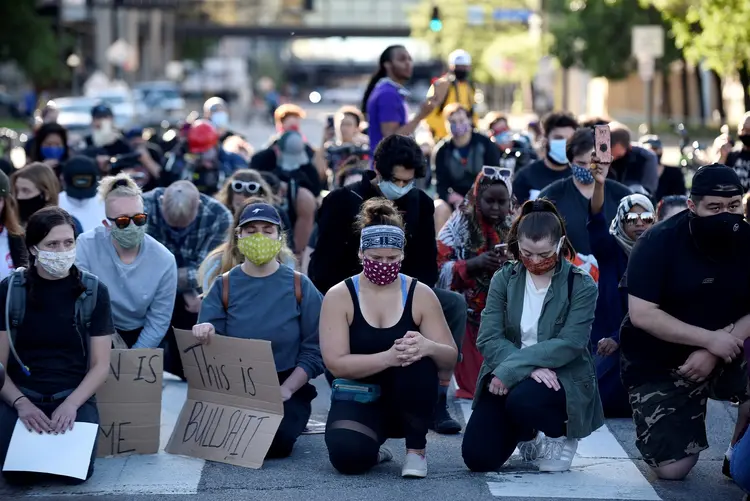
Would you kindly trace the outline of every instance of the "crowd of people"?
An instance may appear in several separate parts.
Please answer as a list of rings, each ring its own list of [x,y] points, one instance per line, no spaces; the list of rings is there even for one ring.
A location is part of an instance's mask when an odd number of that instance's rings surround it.
[[[580,441],[613,416],[635,421],[638,451],[661,479],[684,479],[706,448],[706,399],[734,401],[740,415],[726,455],[725,473],[750,492],[750,394],[747,359],[750,350],[750,271],[744,262],[750,250],[743,165],[750,148],[750,112],[740,126],[741,151],[722,150],[717,162],[696,171],[689,194],[680,169],[661,164],[662,143],[652,135],[634,145],[627,126],[601,118],[580,118],[554,111],[527,133],[512,133],[506,116],[494,112],[479,121],[474,108],[468,53],[452,53],[447,74],[436,80],[417,114],[409,116],[404,85],[411,76],[411,56],[402,45],[385,50],[359,109],[345,106],[326,124],[323,143],[314,148],[299,130],[306,111],[287,103],[274,112],[278,132],[257,150],[229,128],[227,103],[217,97],[206,101],[202,118],[185,125],[177,142],[166,152],[136,131],[116,131],[106,104],[92,109],[93,133],[79,145],[68,144],[66,129],[55,122],[52,104],[43,116],[50,118],[34,135],[29,165],[0,175],[0,276],[6,326],[0,338],[0,361],[7,371],[0,407],[0,461],[4,458],[17,418],[31,431],[63,434],[76,421],[98,423],[95,393],[106,378],[112,337],[130,348],[165,348],[165,370],[185,379],[172,328],[191,329],[198,342],[209,343],[214,335],[270,340],[284,404],[284,417],[266,457],[287,458],[307,426],[316,390],[310,381],[324,373],[333,394],[324,437],[332,467],[345,474],[361,474],[394,456],[383,444],[387,438],[404,438],[407,453],[402,472],[405,477],[426,477],[427,430],[454,435],[463,428],[449,413],[448,388],[455,379],[458,398],[473,399],[473,414],[466,426],[460,454],[469,470],[484,472],[502,468],[516,448],[542,472],[568,471]],[[597,158],[593,126],[610,125],[612,163]],[[2,472],[10,483],[34,483],[39,474]]]

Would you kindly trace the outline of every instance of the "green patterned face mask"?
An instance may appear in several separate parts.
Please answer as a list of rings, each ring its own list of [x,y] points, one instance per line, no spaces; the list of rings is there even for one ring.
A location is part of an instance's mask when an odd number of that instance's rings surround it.
[[[127,227],[121,229],[115,226],[111,226],[111,234],[113,239],[124,249],[131,249],[136,247],[141,244],[144,238],[146,230],[146,225],[138,226],[131,222]]]
[[[271,261],[277,256],[281,249],[282,243],[280,240],[271,238],[261,233],[255,233],[248,236],[239,238],[238,241],[238,247],[240,251],[246,258],[250,262],[257,266],[261,266]]]

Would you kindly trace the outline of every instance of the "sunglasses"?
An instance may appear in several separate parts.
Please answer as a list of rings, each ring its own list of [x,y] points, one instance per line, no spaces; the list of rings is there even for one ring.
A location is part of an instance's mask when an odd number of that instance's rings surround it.
[[[644,212],[639,214],[637,213],[630,213],[626,214],[625,218],[626,224],[636,224],[638,220],[639,220],[645,224],[652,224],[655,220],[655,215],[651,212]]]
[[[250,181],[239,181],[237,180],[232,182],[231,187],[234,192],[240,194],[245,193],[252,194],[256,194],[260,191],[261,187],[261,183]]]
[[[129,226],[131,221],[137,226],[143,226],[147,223],[148,217],[146,213],[141,213],[131,216],[120,216],[116,218],[106,218],[113,222],[117,228],[121,229],[125,229]]]
[[[490,179],[501,180],[507,180],[511,178],[513,173],[512,169],[505,167],[483,166],[482,171],[483,177],[486,177]]]

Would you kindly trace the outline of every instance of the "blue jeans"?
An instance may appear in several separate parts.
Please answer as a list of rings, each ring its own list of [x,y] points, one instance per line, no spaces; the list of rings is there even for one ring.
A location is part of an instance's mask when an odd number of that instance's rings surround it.
[[[730,465],[732,478],[737,485],[746,492],[750,494],[750,430],[746,430],[741,439],[735,444]]]

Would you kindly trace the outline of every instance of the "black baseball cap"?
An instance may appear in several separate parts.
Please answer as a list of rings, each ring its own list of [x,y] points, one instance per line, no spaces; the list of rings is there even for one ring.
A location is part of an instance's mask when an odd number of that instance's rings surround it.
[[[716,163],[700,167],[694,175],[692,180],[691,195],[700,196],[715,196],[729,198],[743,194],[743,190],[741,182],[738,175],[734,169],[721,164]]]
[[[240,227],[252,222],[259,221],[267,222],[281,227],[281,220],[278,212],[272,205],[265,203],[255,203],[247,206],[245,208],[242,212],[239,222]]]
[[[92,198],[96,195],[98,180],[99,170],[97,165],[93,159],[83,156],[76,156],[66,161],[62,166],[62,172],[65,184],[65,190],[69,197],[81,200]]]
[[[107,104],[101,103],[94,106],[91,111],[92,118],[96,119],[97,118],[109,118],[113,117],[113,111]]]

